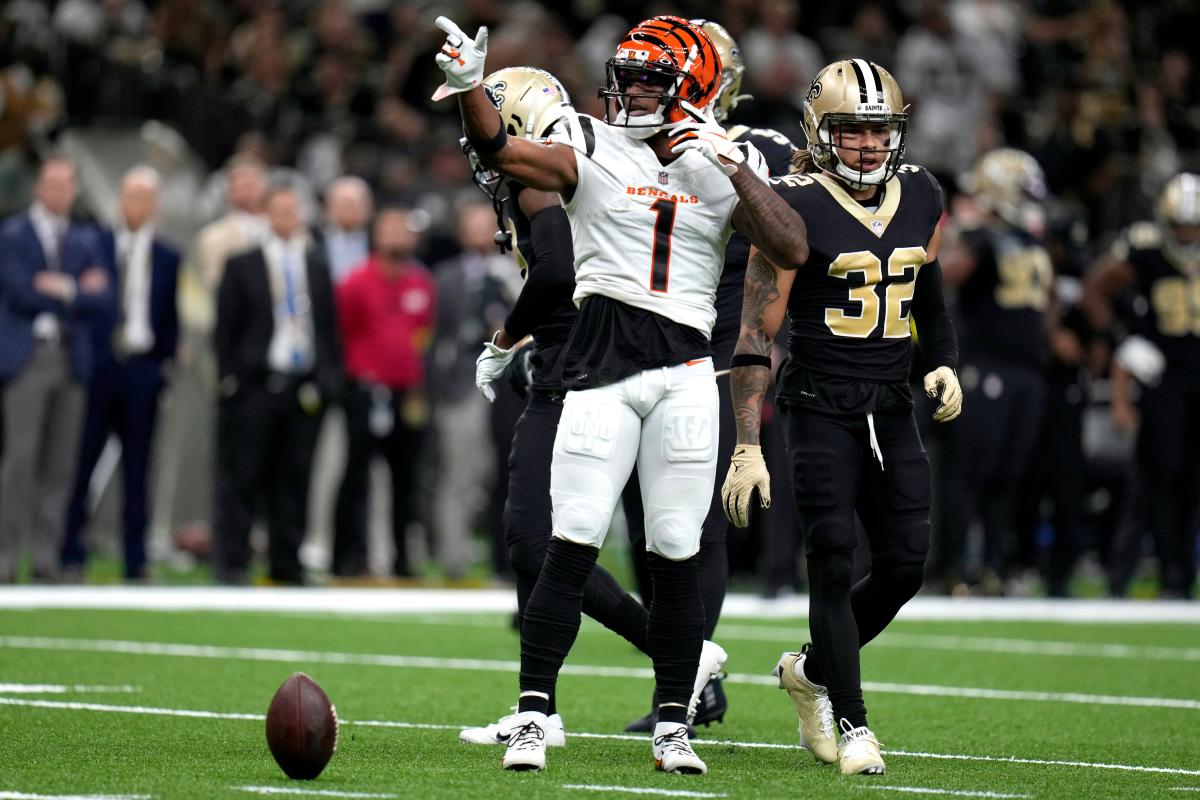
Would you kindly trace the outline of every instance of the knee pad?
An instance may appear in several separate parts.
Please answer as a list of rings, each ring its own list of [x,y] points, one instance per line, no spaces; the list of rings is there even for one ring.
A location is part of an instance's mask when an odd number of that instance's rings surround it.
[[[645,521],[647,550],[672,560],[688,559],[699,551],[702,526],[708,511],[708,504],[698,505],[700,497],[709,498],[709,482],[698,476],[679,475],[661,477],[650,490],[650,500],[645,510]]]
[[[551,488],[553,531],[555,536],[564,540],[598,548],[603,544],[617,495],[609,477],[604,471],[574,463],[556,465],[552,470]]]
[[[819,581],[823,594],[835,590],[839,587],[848,593],[852,584],[853,572],[853,550],[839,550],[841,551],[817,552],[811,553],[808,557],[808,562],[811,582],[815,577]]]
[[[820,554],[853,552],[857,544],[857,533],[852,521],[853,517],[845,518],[845,514],[833,515],[812,515],[804,513],[801,516],[805,534],[805,549],[808,554]]]
[[[519,574],[536,580],[541,571],[549,541],[549,534],[538,533],[530,536],[524,537],[510,543],[509,548],[510,563],[515,571]]]

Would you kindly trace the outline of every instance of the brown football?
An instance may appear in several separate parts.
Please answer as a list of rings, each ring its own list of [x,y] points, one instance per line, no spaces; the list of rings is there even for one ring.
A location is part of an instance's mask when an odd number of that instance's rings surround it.
[[[286,775],[291,778],[309,780],[317,777],[326,766],[336,748],[338,733],[338,722],[335,708],[322,688],[305,673],[297,672],[290,676],[275,693],[266,716],[266,736],[271,753]]]

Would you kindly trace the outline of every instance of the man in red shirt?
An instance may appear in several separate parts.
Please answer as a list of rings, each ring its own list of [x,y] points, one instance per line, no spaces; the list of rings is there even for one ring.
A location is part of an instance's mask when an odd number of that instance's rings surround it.
[[[370,459],[376,453],[388,460],[392,478],[393,531],[396,548],[394,571],[397,576],[410,575],[405,532],[410,521],[416,456],[429,417],[424,391],[426,352],[430,344],[436,304],[435,284],[428,270],[412,257],[420,242],[405,210],[393,208],[380,211],[374,222],[371,256],[347,276],[337,290],[337,308],[348,379],[345,407],[348,441],[346,466],[337,501],[332,573],[341,576],[355,576],[367,573],[367,529]]]

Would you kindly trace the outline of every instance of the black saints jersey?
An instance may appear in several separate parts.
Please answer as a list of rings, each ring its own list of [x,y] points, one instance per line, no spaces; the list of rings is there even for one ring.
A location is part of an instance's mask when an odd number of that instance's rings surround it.
[[[1135,317],[1129,324],[1131,331],[1147,338],[1161,350],[1166,359],[1166,369],[1170,373],[1200,381],[1200,263],[1183,263],[1169,258],[1162,248],[1161,230],[1155,223],[1141,222],[1130,227],[1113,245],[1113,256],[1131,265],[1136,275],[1135,289],[1139,298],[1132,304]]]
[[[725,253],[725,263],[716,294],[717,319],[710,337],[718,369],[726,368],[739,334],[744,282],[750,247],[750,242],[745,236],[735,231],[728,242]],[[734,126],[728,130],[730,141],[751,143],[764,156],[770,177],[779,177],[788,173],[795,147],[786,136],[774,130],[741,126]]]
[[[959,321],[964,359],[978,353],[1031,365],[1039,365],[1043,359],[1046,343],[1046,313],[1050,303],[1054,274],[1050,256],[1039,240],[1027,231],[1004,223],[966,230],[962,235],[964,243],[973,253],[976,267],[958,292]]]
[[[944,206],[939,185],[927,171],[915,165],[903,165],[872,200],[880,204],[873,210],[853,199],[838,181],[825,174],[797,174],[771,180],[777,190],[806,221],[810,253],[807,263],[797,270],[789,300],[789,357],[778,374],[779,398],[785,402],[814,403],[847,412],[867,411],[912,402],[906,387],[912,347],[910,312],[918,277]],[[885,397],[884,386],[894,387],[895,398]],[[839,399],[820,401],[821,394]]]
[[[548,263],[548,259],[535,248],[532,222],[521,210],[517,197],[524,187],[514,182],[503,208],[504,219],[512,238],[514,251],[526,283],[506,323],[509,333],[519,338],[531,334],[534,340],[530,363],[533,368],[533,388],[550,392],[561,391],[562,385],[563,356],[578,311],[572,299],[573,287],[573,267],[569,241],[563,242],[566,253],[554,253],[554,258],[563,260],[562,264]],[[534,215],[546,213],[563,213],[561,209],[551,208]]]

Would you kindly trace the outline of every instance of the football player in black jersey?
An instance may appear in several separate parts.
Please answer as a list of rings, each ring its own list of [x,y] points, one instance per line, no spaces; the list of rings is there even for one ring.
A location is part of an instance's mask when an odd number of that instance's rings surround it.
[[[1053,265],[1043,242],[1045,186],[1043,172],[1033,156],[1014,148],[1001,148],[983,155],[963,183],[982,213],[979,220],[946,241],[941,257],[947,287],[957,288],[958,321],[961,329],[960,380],[971,414],[949,432],[939,541],[933,572],[946,580],[949,588],[979,587],[985,594],[1001,594],[1016,542],[1013,512],[1016,488],[1032,456],[1046,402],[1045,356],[1049,345],[1077,363],[1084,357],[1078,339],[1059,327],[1053,296]],[[984,521],[984,563],[981,571],[966,563],[967,528],[977,513]]]
[[[1084,307],[1093,326],[1118,344],[1112,361],[1112,411],[1115,428],[1126,433],[1137,427],[1135,494],[1157,543],[1163,596],[1190,598],[1194,587],[1196,534],[1200,523],[1200,415],[1200,175],[1183,173],[1168,182],[1157,203],[1156,220],[1135,223],[1116,241],[1106,258],[1092,271],[1085,285]],[[1138,537],[1120,537],[1113,558],[1112,592],[1124,595],[1137,555]],[[1134,290],[1133,315],[1122,324],[1113,310],[1114,301],[1123,291]],[[1140,424],[1135,413],[1130,392],[1134,379],[1140,387]]]
[[[743,527],[756,490],[764,507],[770,503],[770,478],[759,448],[761,405],[770,380],[770,349],[786,314],[790,317],[788,356],[777,375],[777,400],[783,414],[797,508],[808,560],[811,645],[781,657],[775,672],[800,714],[800,741],[820,762],[837,763],[844,774],[880,774],[885,769],[878,742],[868,725],[861,685],[859,649],[878,635],[921,586],[930,537],[930,466],[914,420],[907,374],[912,356],[910,318],[915,321],[924,358],[938,366],[924,377],[925,391],[941,400],[933,419],[946,423],[960,414],[962,398],[955,372],[958,342],[944,303],[937,255],[942,198],[937,182],[924,168],[903,164],[906,118],[901,90],[887,70],[859,58],[830,63],[815,78],[803,107],[808,146],[796,156],[795,173],[773,181],[777,189],[810,224],[808,260],[798,271],[779,267],[752,249],[746,277],[740,335],[731,365],[738,442],[722,492],[730,520]],[[872,551],[869,575],[851,585],[858,513]]]
[[[504,248],[512,247],[526,280],[510,314],[477,359],[476,384],[490,401],[496,396],[491,384],[508,370],[522,340],[533,337],[528,356],[531,370],[526,409],[517,423],[511,447],[507,498],[504,513],[505,534],[517,582],[518,626],[523,623],[524,610],[540,572],[552,531],[549,456],[563,408],[562,359],[578,311],[571,298],[575,287],[570,226],[557,194],[532,189],[484,168],[465,138],[463,144],[477,184],[494,202],[502,232],[497,235]],[[566,91],[550,72],[527,67],[512,67],[490,74],[483,83],[504,122],[525,139],[545,139],[571,103]],[[583,611],[646,653],[647,614],[645,606],[622,588],[611,574],[596,564],[583,589]],[[488,725],[461,730],[460,742],[478,744],[505,744],[515,724],[515,714]],[[547,743],[555,746],[566,744],[562,721],[552,695],[549,704]]]
[[[707,639],[713,639],[726,592],[729,572],[728,547],[728,522],[722,510],[719,487],[714,484],[713,501],[702,528],[700,556],[700,581],[705,613],[705,634]],[[717,317],[711,335],[714,364],[728,365],[739,332],[743,285],[750,245],[745,236],[734,232],[726,248],[724,265],[716,295]],[[725,28],[712,20],[693,19],[711,38],[722,61],[721,85],[712,107],[717,121],[724,125],[739,102],[750,97],[740,93],[745,68],[739,47]],[[622,496],[629,527],[631,550],[639,594],[647,605],[652,602],[652,584],[646,564],[645,536],[639,487],[636,480],[631,480]],[[771,176],[787,174],[795,147],[783,134],[773,130],[738,125],[726,128],[730,141],[751,143],[764,155]],[[719,434],[717,464],[725,464],[731,456],[735,443],[734,420],[728,380],[719,378]],[[694,721],[696,726],[722,720],[728,703],[719,677],[710,681],[703,691]],[[628,724],[625,731],[644,732],[653,730],[657,704],[652,702],[650,713]]]

